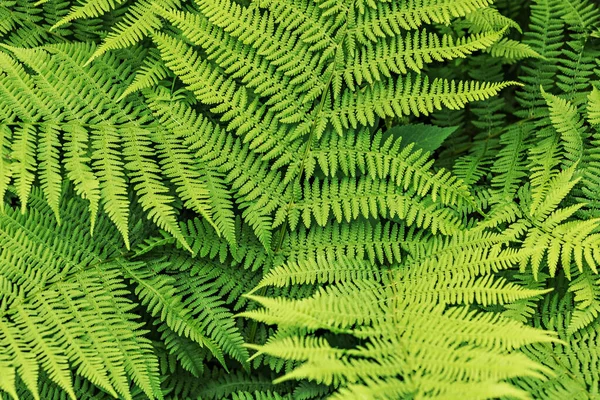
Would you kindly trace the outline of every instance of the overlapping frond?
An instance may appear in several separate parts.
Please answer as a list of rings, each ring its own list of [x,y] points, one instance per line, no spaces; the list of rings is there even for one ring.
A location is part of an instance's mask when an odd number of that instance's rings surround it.
[[[503,198],[514,198],[520,186],[522,181],[527,175],[528,167],[527,169],[526,155],[528,140],[531,136],[531,130],[534,128],[529,125],[523,124],[511,127],[500,137],[500,144],[504,145],[498,153],[494,164],[491,170],[496,174],[492,180],[492,187],[500,191]]]
[[[588,119],[591,124],[596,125],[600,124],[600,91],[595,87],[594,87],[588,98],[588,105],[587,109],[588,113]]]
[[[456,1],[446,0],[411,0],[401,3],[392,2],[378,3],[374,9],[358,15],[355,27],[351,28],[350,34],[355,36],[357,41],[364,43],[368,41],[377,41],[379,37],[396,36],[403,29],[414,29],[429,23],[448,24],[454,18],[461,17],[490,5],[493,1],[485,0],[460,0]]]
[[[569,327],[569,317],[572,311],[572,296],[567,296],[561,299],[558,295],[550,296],[544,303],[541,312],[534,319],[535,325],[557,332],[559,336],[565,343],[545,344],[538,344],[527,347],[524,352],[553,370],[554,374],[548,380],[544,382],[524,378],[514,381],[522,388],[528,391],[532,396],[547,399],[576,398],[582,396],[587,397],[596,390],[596,378],[598,374],[599,360],[597,352],[598,334],[597,329],[592,329],[571,335],[567,331]]]
[[[230,137],[225,130],[203,117],[198,115],[188,106],[181,102],[172,102],[170,97],[162,97],[158,94],[147,93],[151,100],[150,107],[171,132],[184,137],[183,146],[191,150],[197,164],[204,169],[205,178],[212,189],[210,200],[212,204],[215,222],[226,238],[231,242],[235,242],[233,228],[233,217],[230,195],[224,183],[229,184],[235,191],[239,206],[244,210],[244,216],[267,248],[270,241],[272,219],[270,213],[285,202],[287,188],[281,181],[280,174],[265,167],[265,163],[260,160],[241,140]]]
[[[380,216],[391,219],[397,217],[405,221],[409,225],[414,224],[421,228],[430,228],[434,234],[439,231],[445,234],[456,232],[460,226],[460,221],[453,209],[441,207],[428,197],[423,199],[411,192],[403,193],[394,185],[386,181],[374,181],[368,178],[354,179],[343,178],[341,179],[324,179],[321,183],[318,179],[311,185],[307,184],[304,188],[303,199],[284,209],[288,211],[290,226],[293,230],[301,217],[306,228],[310,227],[312,218],[321,226],[325,226],[332,216],[338,223],[345,221],[349,222],[356,219],[360,216],[367,218]]]
[[[113,264],[105,261],[118,254],[119,247],[114,241],[114,231],[103,217],[96,228],[97,239],[93,239],[81,224],[89,217],[81,203],[69,201],[60,208],[64,216],[60,227],[51,216],[51,210],[38,199],[24,216],[13,210],[6,210],[1,223],[3,227],[2,276],[13,282],[23,282],[20,296],[3,298],[2,335],[4,344],[2,348],[5,368],[16,371],[35,398],[39,398],[37,382],[38,370],[43,369],[54,382],[74,398],[69,363],[75,366],[77,373],[111,394],[131,398],[129,378],[142,388],[149,398],[161,398],[158,365],[152,352],[149,340],[144,337],[141,325],[130,312],[135,304],[121,294],[127,291],[121,271]],[[35,257],[18,254],[21,246],[36,247]],[[8,260],[21,260],[15,263]]]
[[[52,212],[35,189],[32,204],[25,215],[10,207],[0,221],[4,231],[2,259],[0,269],[3,287],[21,286],[19,293],[8,290],[2,292],[2,338],[4,355],[0,357],[9,372],[14,371],[37,397],[38,370],[48,374],[49,379],[75,398],[68,364],[73,365],[77,373],[110,394],[132,399],[130,379],[151,399],[163,397],[157,361],[150,341],[144,336],[146,331],[136,315],[136,302],[145,307],[158,324],[170,328],[161,330],[168,350],[181,357],[185,344],[190,349],[206,349],[224,364],[224,354],[245,363],[248,351],[242,347],[243,339],[227,306],[241,295],[244,286],[235,285],[236,280],[221,274],[210,265],[199,266],[185,254],[157,262],[146,260],[130,261],[125,258],[115,231],[104,214],[100,214],[94,238],[84,229],[87,214],[81,201],[62,202],[60,210],[63,217],[61,225],[49,216]],[[17,255],[22,246],[37,248],[35,257]],[[70,237],[66,232],[77,232],[77,241]],[[165,275],[164,270],[177,271],[177,275]],[[12,392],[10,379],[3,387]],[[232,299],[227,300],[226,293],[231,293]],[[135,302],[129,299],[135,293]],[[131,288],[125,284],[130,280]]]
[[[583,157],[584,145],[583,143],[586,138],[587,134],[576,108],[567,101],[553,95],[545,93],[542,88],[542,93],[549,107],[550,119],[554,127],[561,137],[565,151],[565,157],[569,162],[567,166],[579,163]]]
[[[562,208],[558,206],[577,182],[573,180],[574,166],[561,172],[555,177],[549,181],[544,195],[533,197],[531,202],[525,204],[530,208],[526,214],[527,224],[531,224],[522,246],[526,252],[531,251],[530,259],[535,277],[539,269],[543,258],[547,253],[547,262],[551,275],[555,274],[560,261],[568,277],[570,275],[571,261],[574,260],[578,269],[582,272],[584,261],[596,273],[600,256],[598,252],[599,235],[595,232],[600,222],[598,219],[567,221],[584,204],[576,204]],[[526,266],[522,264],[522,269]]]
[[[307,230],[300,226],[298,231],[291,233],[284,241],[281,252],[288,262],[294,262],[318,260],[326,260],[332,262],[344,258],[368,259],[372,262],[387,263],[399,262],[405,257],[403,253],[411,251],[415,247],[420,245],[423,240],[414,229],[408,229],[405,225],[391,222],[373,224],[367,221],[355,221],[351,223],[331,223],[323,227],[316,225]]]
[[[543,110],[544,100],[539,90],[541,85],[547,92],[555,85],[555,76],[558,71],[558,61],[562,44],[564,26],[561,19],[554,17],[562,14],[563,10],[560,0],[535,0],[532,4],[529,28],[525,34],[524,42],[545,59],[527,61],[523,69],[525,75],[521,79],[527,84],[517,97],[524,109],[522,113],[525,116],[539,113]]]
[[[367,263],[356,263],[348,260],[337,264],[320,263],[301,268],[297,265],[283,266],[272,271],[260,285],[277,285],[328,282],[328,286],[309,298],[295,300],[275,299],[253,296],[265,309],[247,312],[243,314],[268,323],[277,323],[283,332],[262,346],[249,345],[262,353],[303,363],[277,381],[304,379],[339,387],[338,397],[352,393],[361,393],[366,396],[387,398],[412,393],[428,393],[440,397],[452,393],[451,385],[457,381],[475,391],[491,390],[487,396],[500,395],[504,386],[485,386],[491,381],[499,383],[514,376],[515,370],[494,367],[509,364],[526,375],[539,376],[540,372],[550,372],[520,354],[507,355],[506,350],[539,341],[552,341],[552,337],[522,331],[518,324],[490,314],[477,316],[464,307],[452,308],[446,311],[434,302],[410,302],[401,295],[412,291],[414,282],[387,278],[387,271],[379,272]],[[350,334],[364,341],[345,348],[311,334],[299,336],[307,328],[311,333],[320,328]],[[464,347],[451,343],[466,337],[475,338],[472,346]],[[404,386],[398,375],[411,377],[410,389]],[[406,376],[406,371],[418,369],[422,373]],[[370,382],[385,382],[390,384],[375,385]]]
[[[434,201],[439,200],[441,204],[461,206],[472,201],[472,197],[463,183],[449,172],[442,169],[434,173],[429,168],[434,164],[428,154],[413,143],[403,142],[402,137],[388,136],[379,131],[372,137],[366,129],[348,132],[342,137],[335,135],[328,135],[319,142],[313,146],[305,161],[305,169],[307,176],[312,176],[316,166],[320,168],[326,176],[335,176],[339,171],[348,176],[367,175],[374,180],[382,180],[389,179],[405,190],[410,189],[421,196],[430,195]]]
[[[599,310],[597,267],[600,263],[599,139],[600,101],[596,88],[598,12],[587,0],[535,0],[512,5],[509,0],[258,0],[85,0],[74,2],[59,0],[0,0],[0,396],[13,399],[153,399],[488,398],[511,397],[526,399],[538,393],[593,387],[589,376],[563,379],[561,366],[549,359],[548,348],[574,361],[568,367],[588,368],[564,343],[591,349]],[[532,17],[522,43],[519,34],[530,9]],[[548,302],[558,296],[568,307]]]

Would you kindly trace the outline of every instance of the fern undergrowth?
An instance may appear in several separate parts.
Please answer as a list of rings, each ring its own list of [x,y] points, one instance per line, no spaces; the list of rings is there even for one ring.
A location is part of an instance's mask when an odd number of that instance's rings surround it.
[[[600,7],[592,0],[27,0],[0,0],[0,379],[0,399],[247,399],[600,399]]]

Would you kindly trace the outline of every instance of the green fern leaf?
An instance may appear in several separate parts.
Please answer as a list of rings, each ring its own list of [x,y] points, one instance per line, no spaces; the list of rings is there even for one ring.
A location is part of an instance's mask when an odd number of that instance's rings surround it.
[[[594,87],[592,91],[588,97],[588,109],[587,107],[588,115],[588,119],[591,124],[596,125],[600,124],[600,91]]]
[[[383,81],[383,85],[377,85],[358,92],[346,91],[334,103],[334,108],[324,113],[325,117],[330,121],[338,133],[342,135],[344,130],[351,127],[356,129],[358,125],[370,126],[374,124],[376,115],[382,118],[389,117],[401,117],[405,115],[428,115],[435,110],[440,110],[442,106],[452,109],[460,109],[468,102],[483,100],[494,95],[507,86],[518,84],[514,82],[490,83],[474,82],[459,82],[436,79],[429,83],[429,78],[418,75],[413,77],[409,75],[396,81],[390,80]]]

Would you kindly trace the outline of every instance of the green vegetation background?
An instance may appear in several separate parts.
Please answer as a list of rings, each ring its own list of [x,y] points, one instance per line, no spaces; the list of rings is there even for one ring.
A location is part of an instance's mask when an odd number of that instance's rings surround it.
[[[600,89],[600,6],[589,0],[0,0],[0,399],[506,399],[600,399]]]

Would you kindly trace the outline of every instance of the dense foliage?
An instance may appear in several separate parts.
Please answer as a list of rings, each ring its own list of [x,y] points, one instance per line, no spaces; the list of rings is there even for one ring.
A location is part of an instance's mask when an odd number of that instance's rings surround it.
[[[599,399],[600,391],[600,6],[588,0],[0,0],[0,299],[0,399],[493,399]]]

